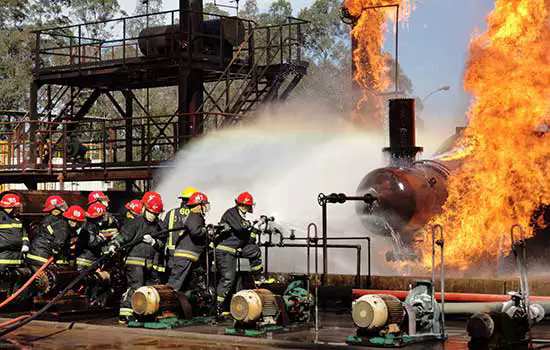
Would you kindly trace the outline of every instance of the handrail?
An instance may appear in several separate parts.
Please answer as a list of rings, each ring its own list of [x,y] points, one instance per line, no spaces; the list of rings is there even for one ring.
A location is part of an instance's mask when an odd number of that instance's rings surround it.
[[[39,34],[46,31],[66,29],[77,28],[80,26],[89,26],[114,22],[134,19],[146,17],[151,17],[175,13],[194,14],[199,14],[217,17],[222,18],[235,19],[235,16],[228,16],[212,13],[206,12],[202,12],[191,10],[182,10],[179,9],[175,10],[167,10],[153,13],[115,18],[101,21],[85,22],[77,24],[39,29],[30,32],[34,34],[38,33]],[[251,19],[242,18],[238,17],[238,19],[244,21],[248,22],[253,23],[257,26],[257,22]]]

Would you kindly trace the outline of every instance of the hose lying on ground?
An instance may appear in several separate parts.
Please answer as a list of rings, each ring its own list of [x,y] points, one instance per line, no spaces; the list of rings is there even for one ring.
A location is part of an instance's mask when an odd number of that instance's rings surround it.
[[[54,261],[54,257],[50,257],[31,277],[28,281],[24,284],[14,293],[1,303],[0,304],[0,309],[7,305],[18,297],[22,292],[26,290],[39,275]]]
[[[0,328],[4,328],[10,325],[18,322],[31,316],[33,314],[28,314],[30,315],[24,315],[11,319],[8,320],[2,323],[0,323]]]
[[[88,268],[84,270],[72,281],[49,302],[38,311],[30,316],[23,319],[13,325],[6,328],[0,331],[0,338],[12,332],[36,319],[44,313],[85,277],[90,273],[94,271],[106,260],[113,256],[109,254],[101,257],[91,264]],[[143,241],[134,239],[133,241],[119,248],[125,250],[133,247],[142,242]],[[182,229],[178,227],[173,229],[161,231],[154,235],[153,238],[156,238],[164,234]]]

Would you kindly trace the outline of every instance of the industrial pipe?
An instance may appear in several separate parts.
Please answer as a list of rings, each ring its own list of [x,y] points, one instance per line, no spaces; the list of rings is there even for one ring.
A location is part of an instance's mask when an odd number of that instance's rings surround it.
[[[323,285],[326,284],[328,275],[328,245],[327,218],[327,203],[338,204],[342,204],[348,201],[354,201],[363,202],[367,205],[373,205],[377,199],[370,192],[360,196],[348,196],[343,193],[334,193],[327,195],[320,193],[317,198],[318,202],[322,209],[322,223],[323,269],[323,273],[321,281]]]
[[[314,247],[316,248],[320,246],[333,249],[335,248],[346,249],[355,249],[357,252],[357,267],[355,279],[355,283],[358,287],[360,285],[361,267],[361,249],[362,249],[361,245],[355,245],[333,244],[322,245],[318,244],[310,245],[309,246]],[[307,248],[308,244],[286,244],[282,247],[301,248]]]
[[[510,295],[492,294],[464,293],[453,293],[445,292],[445,302],[506,302],[510,300]],[[404,301],[410,291],[383,290],[353,289],[352,294],[354,299],[364,295],[377,294],[388,294],[394,296]],[[529,300],[537,302],[550,302],[550,296],[531,296]],[[435,294],[436,300],[441,301],[441,295],[439,292]]]

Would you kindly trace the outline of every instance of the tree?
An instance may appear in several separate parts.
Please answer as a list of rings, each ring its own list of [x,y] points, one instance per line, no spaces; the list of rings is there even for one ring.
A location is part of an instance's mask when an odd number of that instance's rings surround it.
[[[268,12],[259,16],[259,20],[265,24],[269,23],[270,24],[278,24],[286,22],[288,17],[292,16],[292,6],[290,2],[286,0],[274,0],[269,8]]]
[[[316,0],[308,9],[307,7],[301,10],[298,17],[307,20],[311,22],[307,32],[305,33],[306,47],[309,57],[318,62],[325,62],[329,60],[339,63],[343,59],[347,59],[350,50],[349,45],[349,27],[342,22],[340,16],[341,0]]]
[[[256,0],[246,0],[244,4],[243,9],[239,11],[239,17],[251,20],[257,20],[258,18],[259,11],[258,7],[257,2]]]
[[[133,16],[141,16],[127,21],[127,35],[131,37],[137,37],[141,31],[145,28],[149,26],[156,26],[165,24],[166,16],[164,15],[150,15],[157,13],[162,12],[163,6],[163,0],[137,0],[136,7],[133,13]],[[149,16],[145,15],[149,14]]]
[[[120,15],[120,8],[118,0],[71,0],[70,14],[71,20],[76,23],[97,22],[107,21],[114,18],[118,15]],[[94,39],[102,39],[107,38],[112,31],[115,23],[109,22],[111,23],[101,23],[83,26],[81,27],[82,34]]]
[[[209,2],[205,4],[204,3],[203,12],[216,15],[225,16],[229,16],[230,14],[226,11],[222,10],[222,9],[212,2]],[[217,17],[215,16],[205,16],[207,20],[210,17]]]
[[[9,30],[5,29],[0,31],[0,110],[27,110],[27,99],[30,81],[31,81],[31,49],[33,41],[33,37],[28,31],[22,30]]]

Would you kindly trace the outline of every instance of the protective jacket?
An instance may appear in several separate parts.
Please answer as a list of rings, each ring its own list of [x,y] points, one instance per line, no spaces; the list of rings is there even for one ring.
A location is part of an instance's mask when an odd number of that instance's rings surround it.
[[[250,243],[255,241],[257,235],[253,232],[253,228],[250,222],[241,215],[237,207],[232,207],[225,212],[221,219],[221,223],[229,225],[230,229],[222,232],[216,240],[217,245],[217,249],[223,250],[225,248],[231,248],[226,250],[231,253],[236,249],[241,248]]]
[[[153,275],[153,266],[158,255],[158,253],[164,250],[164,246],[163,242],[166,238],[165,234],[159,237],[158,233],[165,230],[164,226],[161,221],[149,222],[142,216],[137,216],[134,220],[130,221],[122,227],[119,235],[114,238],[113,243],[117,246],[122,247],[128,245],[133,245],[127,251],[125,266],[128,288],[126,292],[121,297],[119,313],[120,317],[125,318],[131,316],[133,313],[131,306],[131,297],[136,289],[145,285],[158,284],[158,280]],[[143,237],[148,234],[155,238],[155,243],[152,247],[150,244],[143,242]]]
[[[28,235],[20,220],[7,214],[4,210],[0,210],[0,268],[20,265],[22,261],[21,249],[23,245],[29,245]]]
[[[220,221],[223,224],[228,225],[230,229],[222,231],[216,241],[216,262],[220,277],[218,281],[217,290],[217,299],[219,311],[223,310],[230,299],[231,292],[235,289],[237,270],[237,263],[238,257],[246,258],[249,260],[251,272],[257,274],[261,273],[263,267],[260,248],[256,243],[256,234],[250,222],[243,217],[237,207],[232,207],[225,212]]]
[[[166,248],[166,263],[168,268],[173,268],[173,263],[174,253],[176,246],[184,235],[184,225],[186,220],[190,213],[190,209],[186,207],[181,207],[172,209],[166,213],[163,222],[166,228],[170,230],[177,228],[182,228],[178,231],[169,232],[167,237]]]
[[[119,220],[115,216],[110,213],[106,213],[105,217],[101,220],[95,222],[97,226],[98,232],[99,233],[108,239],[117,235],[118,235],[120,227],[121,226]]]
[[[183,226],[183,235],[179,237],[174,252],[174,263],[167,283],[177,291],[183,291],[186,280],[195,264],[199,259],[206,246],[206,241],[207,235],[204,216],[197,213],[190,213]]]
[[[126,265],[131,265],[142,266],[148,268],[152,268],[156,254],[164,249],[163,241],[166,237],[157,237],[158,233],[165,230],[164,226],[161,221],[150,222],[140,215],[122,227],[119,235],[115,237],[113,241],[115,245],[122,246],[129,244],[133,245],[127,252]],[[155,242],[154,247],[142,241],[145,235],[150,235],[155,237]]]
[[[64,265],[68,263],[71,255],[70,248],[70,242],[73,230],[69,226],[66,220],[60,216],[47,215],[39,225],[37,233],[31,243],[31,247],[26,259],[33,265],[42,265],[49,257],[53,256],[57,259],[56,264]]]
[[[76,263],[79,268],[87,268],[97,259],[101,256],[101,251],[107,241],[99,235],[99,225],[95,222],[89,219],[82,227],[78,235],[76,251]]]

